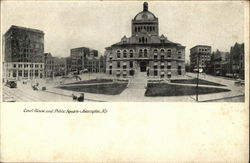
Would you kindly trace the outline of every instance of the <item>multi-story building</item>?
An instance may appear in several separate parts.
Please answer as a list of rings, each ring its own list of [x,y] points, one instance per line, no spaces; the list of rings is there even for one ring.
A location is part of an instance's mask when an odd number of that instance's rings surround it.
[[[159,24],[158,19],[153,13],[148,10],[148,3],[144,1],[143,7],[143,11],[137,14],[132,21],[132,25],[131,32],[133,36],[129,37],[124,36],[121,41],[110,46],[106,48],[105,54],[106,60],[106,73],[119,77],[124,77],[133,76],[141,72],[150,77],[166,77],[170,78],[170,77],[183,75],[185,72],[185,47],[178,43],[171,42],[163,35],[159,36]]]
[[[54,57],[54,65],[53,70],[54,76],[62,76],[66,75],[67,71],[66,68],[67,70],[66,58],[64,58]]]
[[[85,47],[81,47],[77,48],[71,49],[71,57],[70,55],[71,61],[66,62],[69,63],[66,65],[70,66],[71,70],[72,71],[76,71],[77,73],[86,72],[96,72],[94,73],[100,72],[100,68],[101,68],[105,67],[102,65],[104,64],[102,59],[103,59],[97,50],[92,49]]]
[[[203,69],[201,70],[206,71],[207,66],[207,62],[208,64],[211,58],[211,46],[203,45],[197,45],[193,47],[190,50],[190,70],[193,71],[200,69]],[[197,66],[198,64],[199,62],[199,66]]]
[[[244,79],[244,43],[240,44],[239,43],[235,43],[235,45],[231,47],[230,52],[230,68],[231,66],[230,70],[231,70],[230,72],[236,76],[240,77],[240,78]]]
[[[217,50],[216,52],[211,55],[213,55],[212,59],[213,58],[211,63],[213,67],[213,71],[214,73],[212,74],[216,75],[225,76],[228,71],[229,56],[229,52],[224,52]]]
[[[66,60],[66,74],[69,74],[71,71],[71,64],[72,66],[71,61],[71,57],[67,57],[65,58]]]
[[[77,71],[78,73],[82,70],[84,69],[84,58],[86,58],[86,56],[90,53],[90,49],[85,47],[78,47],[80,48],[75,48],[70,50],[71,64],[71,71]]]
[[[44,50],[44,32],[40,30],[28,28],[21,27],[12,25],[4,35],[4,68],[5,76],[6,80],[11,79],[15,79],[19,80],[23,79],[44,78],[44,56],[43,58]]]
[[[45,78],[49,78],[54,77],[54,58],[51,53],[44,53],[44,74]]]

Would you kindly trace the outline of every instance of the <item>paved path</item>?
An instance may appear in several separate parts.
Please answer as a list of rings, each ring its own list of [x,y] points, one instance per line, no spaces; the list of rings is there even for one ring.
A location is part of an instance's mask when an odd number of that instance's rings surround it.
[[[108,95],[89,93],[84,93],[85,95],[86,102],[91,101],[96,101],[103,102],[101,101],[114,102],[195,102],[195,95],[189,96],[178,96],[156,97],[145,97],[144,94],[146,90],[145,88],[147,80],[146,81],[145,73],[140,73],[132,79],[130,84],[128,88],[123,91],[120,95]],[[31,83],[25,84],[18,82],[18,87],[13,89],[8,87],[4,86],[3,91],[3,98],[7,101],[14,101],[33,102],[37,101],[42,102],[58,102],[56,101],[65,102],[72,102],[72,93],[79,95],[79,92],[77,92],[55,88],[55,81],[43,81],[39,81],[41,87],[46,85],[47,91],[34,91],[31,87]],[[214,86],[202,85],[199,86],[206,87],[213,87],[230,89],[230,92],[216,93],[211,94],[199,95],[199,101],[209,102],[218,101],[226,101],[230,102],[230,100],[238,102],[242,101],[244,98],[244,87],[236,86],[234,84],[234,80],[228,80],[224,78],[219,78],[214,76],[206,75],[205,80],[223,84],[227,87],[218,86]],[[196,74],[190,73],[186,74],[191,77],[196,77]],[[187,85],[192,86],[196,85],[188,84],[174,84],[177,85]]]

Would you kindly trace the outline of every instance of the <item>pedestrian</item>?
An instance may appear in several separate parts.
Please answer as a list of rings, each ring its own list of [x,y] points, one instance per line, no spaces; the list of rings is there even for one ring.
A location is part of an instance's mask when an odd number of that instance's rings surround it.
[[[82,94],[78,97],[78,102],[84,102],[84,93],[80,93]]]

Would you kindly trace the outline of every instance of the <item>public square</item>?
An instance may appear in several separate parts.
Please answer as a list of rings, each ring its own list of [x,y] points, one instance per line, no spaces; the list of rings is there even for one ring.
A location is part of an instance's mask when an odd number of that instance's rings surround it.
[[[3,101],[30,102],[74,102],[72,98],[72,94],[79,96],[83,92],[62,89],[58,88],[59,86],[68,85],[73,85],[70,83],[75,83],[80,82],[73,78],[64,80],[60,77],[52,79],[41,79],[30,81],[21,81],[17,82],[17,88],[10,88],[4,85],[3,92]],[[130,80],[125,89],[121,93],[114,95],[101,94],[84,92],[85,98],[84,102],[196,102],[196,94],[188,95],[173,96],[155,97],[146,97],[145,95],[147,82],[147,78],[144,76],[136,76]],[[235,80],[222,77],[213,76],[209,75],[200,75],[200,79],[216,83],[219,83],[225,86],[219,86],[199,84],[199,88],[203,87],[228,89],[231,90],[227,92],[203,94],[198,96],[198,102],[244,102],[244,86],[235,85]],[[109,78],[111,81],[115,79],[105,74],[98,74],[83,74],[79,76],[81,78],[81,82],[85,81],[89,81],[95,79],[105,79]],[[196,86],[196,84],[170,83],[170,85],[181,86]],[[186,79],[195,79],[197,74],[193,73],[186,73]],[[39,90],[35,91],[31,85],[35,82],[39,82]],[[72,84],[80,87],[85,85],[87,86],[96,85],[95,83],[89,84]],[[104,85],[109,84],[108,80],[107,83],[98,83]],[[42,90],[42,87],[46,87],[46,90]]]

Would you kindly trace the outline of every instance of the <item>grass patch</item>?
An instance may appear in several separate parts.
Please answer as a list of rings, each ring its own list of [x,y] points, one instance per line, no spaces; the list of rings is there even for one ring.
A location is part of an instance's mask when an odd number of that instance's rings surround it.
[[[93,79],[89,80],[85,80],[71,83],[67,83],[63,85],[79,84],[86,84],[101,83],[108,83],[114,81],[111,79]]]
[[[89,85],[85,85],[87,86],[82,85],[76,86],[78,85],[70,86],[60,86],[57,88],[68,90],[79,92],[94,93],[98,94],[113,95],[117,95],[121,93],[121,92],[127,88],[127,83],[111,83],[113,84],[109,84]]]
[[[195,95],[196,93],[196,87],[194,86],[188,86],[172,85],[165,83],[148,83],[146,93],[145,91],[145,96],[151,96],[149,97],[158,96],[180,96],[191,95]],[[199,87],[198,91],[200,95],[201,94],[218,93],[222,92],[226,92],[230,91],[229,89],[217,88],[203,87]]]
[[[197,83],[197,79],[193,78],[194,79],[181,79],[171,80],[171,83],[175,83],[188,84],[195,84]],[[218,86],[226,86],[218,83],[217,83],[201,79],[199,79],[199,84],[207,85]]]

